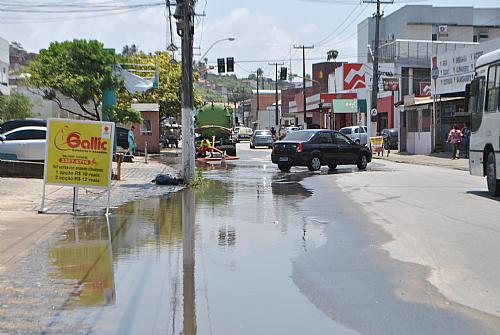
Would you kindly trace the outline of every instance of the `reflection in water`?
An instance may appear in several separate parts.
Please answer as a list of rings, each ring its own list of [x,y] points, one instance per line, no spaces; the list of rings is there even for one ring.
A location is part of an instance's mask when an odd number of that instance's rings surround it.
[[[90,233],[85,229],[80,233],[80,222],[76,221],[73,229],[70,229],[67,234],[67,239],[57,246],[49,250],[49,256],[58,270],[60,276],[65,279],[76,280],[78,284],[73,292],[72,297],[67,303],[67,306],[110,304],[115,303],[115,295],[114,280],[112,262],[112,250],[111,241],[108,234],[108,229],[104,230],[100,229]],[[89,221],[84,218],[82,226],[88,227]]]
[[[196,310],[195,306],[196,302],[195,295],[195,196],[193,191],[189,189],[182,190],[182,229],[183,251],[183,278],[184,316],[183,320],[184,330],[183,334],[192,335],[197,334],[196,317]]]

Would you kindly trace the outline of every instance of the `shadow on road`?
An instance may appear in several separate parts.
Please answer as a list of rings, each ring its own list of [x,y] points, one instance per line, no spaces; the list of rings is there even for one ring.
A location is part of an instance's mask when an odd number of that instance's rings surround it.
[[[478,196],[492,200],[498,202],[500,202],[500,197],[494,197],[490,195],[487,191],[468,191],[465,193]]]

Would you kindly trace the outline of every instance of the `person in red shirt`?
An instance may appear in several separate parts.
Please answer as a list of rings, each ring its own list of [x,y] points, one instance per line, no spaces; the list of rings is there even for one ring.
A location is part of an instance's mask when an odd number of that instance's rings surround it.
[[[451,143],[453,147],[452,159],[458,159],[459,157],[459,147],[462,141],[463,137],[462,133],[458,125],[454,125],[452,129],[451,129],[448,137],[449,143]]]

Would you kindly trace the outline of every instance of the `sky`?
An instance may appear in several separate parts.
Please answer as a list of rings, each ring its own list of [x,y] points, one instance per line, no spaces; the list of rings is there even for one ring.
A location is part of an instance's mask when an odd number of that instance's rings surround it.
[[[314,49],[306,51],[308,73],[311,63],[326,60],[326,51],[333,49],[339,50],[339,61],[357,61],[357,43],[356,36],[357,24],[374,13],[376,5],[360,3],[356,0],[198,0],[196,10],[199,15],[196,20],[195,45],[195,61],[199,59],[215,41],[230,37],[236,38],[233,42],[225,41],[216,44],[208,53],[209,64],[214,65],[218,57],[235,57],[237,77],[246,77],[260,67],[266,77],[274,77],[274,66],[270,66],[269,62],[284,60],[294,73],[302,73],[301,50],[293,49],[294,45],[314,45]],[[161,3],[165,0],[75,0],[71,1],[51,0],[16,0],[15,3],[26,7],[22,13],[10,12],[9,2],[0,1],[0,37],[19,42],[31,53],[48,47],[51,41],[71,40],[75,38],[98,39],[107,47],[114,48],[119,52],[125,44],[136,44],[141,51],[150,52],[166,49],[170,42],[166,7],[160,6],[119,13],[102,12],[100,8],[111,3],[116,6]],[[471,0],[413,0],[395,0],[393,4],[383,5],[385,16],[409,3],[414,4],[442,6],[471,6]],[[84,13],[40,13],[41,4],[78,3],[93,11]],[[472,4],[476,7],[500,7],[498,0],[475,0]],[[174,20],[174,44],[180,47],[180,41],[175,31]]]

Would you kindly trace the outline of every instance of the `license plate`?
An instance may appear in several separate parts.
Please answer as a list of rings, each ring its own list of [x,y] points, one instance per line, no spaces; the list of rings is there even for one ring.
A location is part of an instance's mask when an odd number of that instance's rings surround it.
[[[281,162],[286,162],[290,159],[287,157],[280,157],[279,160]]]

